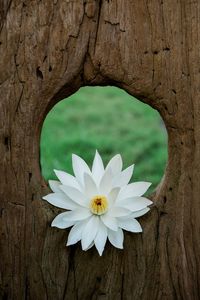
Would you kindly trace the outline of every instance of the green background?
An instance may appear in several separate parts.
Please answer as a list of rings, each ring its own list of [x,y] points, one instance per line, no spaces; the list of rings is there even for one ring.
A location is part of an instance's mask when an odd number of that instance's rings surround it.
[[[159,113],[147,105],[139,101],[122,90],[115,87],[83,87],[73,95],[54,106],[45,119],[41,135],[41,161],[42,173],[45,179],[56,179],[53,169],[64,170],[72,174],[71,155],[73,153],[80,155],[91,166],[96,149],[98,150],[106,164],[113,155],[119,153],[123,156],[124,168],[134,163],[135,167],[132,181],[149,181],[153,183],[150,192],[154,189],[161,179],[165,168],[167,157],[167,133]]]

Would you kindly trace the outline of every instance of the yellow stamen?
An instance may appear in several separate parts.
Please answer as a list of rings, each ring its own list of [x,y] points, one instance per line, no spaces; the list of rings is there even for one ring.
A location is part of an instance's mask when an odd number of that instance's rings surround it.
[[[90,205],[90,209],[93,214],[100,215],[104,214],[107,211],[108,207],[108,202],[106,197],[102,195],[98,195],[94,196],[91,200]]]

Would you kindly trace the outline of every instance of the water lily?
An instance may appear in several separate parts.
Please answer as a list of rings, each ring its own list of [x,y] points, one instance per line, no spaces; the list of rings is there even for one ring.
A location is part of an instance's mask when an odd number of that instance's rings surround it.
[[[58,228],[65,229],[72,226],[68,237],[67,246],[72,245],[80,241],[83,250],[89,250],[94,244],[100,256],[103,253],[107,238],[113,246],[122,249],[124,237],[123,230],[137,233],[143,231],[140,223],[135,219],[147,213],[152,202],[148,199],[142,196],[147,190],[152,183],[146,182],[137,182],[129,183],[133,173],[134,164],[122,171],[122,157],[118,154],[111,159],[105,168],[102,159],[98,152],[96,151],[91,170],[82,158],[74,154],[72,156],[72,161],[74,176],[62,171],[54,170],[59,181],[50,180],[49,185],[53,192],[42,198],[57,207],[68,210],[56,216],[51,225]]]

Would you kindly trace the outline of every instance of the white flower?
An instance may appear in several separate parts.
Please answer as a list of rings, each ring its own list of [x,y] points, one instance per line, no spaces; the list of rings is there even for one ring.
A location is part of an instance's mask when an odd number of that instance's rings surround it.
[[[82,249],[87,250],[95,245],[100,255],[102,255],[107,240],[108,239],[113,246],[123,249],[123,229],[132,232],[142,232],[142,228],[136,218],[146,214],[149,210],[148,206],[153,202],[142,196],[147,190],[152,183],[146,182],[136,182],[128,184],[132,176],[134,166],[133,165],[122,171],[122,160],[120,155],[113,156],[105,169],[101,157],[97,151],[96,152],[91,170],[82,158],[76,155],[72,154],[72,160],[74,176],[62,171],[55,171],[59,181],[50,180],[49,184],[53,192],[42,198],[53,205],[68,210],[56,216],[51,225],[63,229],[73,226],[69,234],[67,244],[68,246],[81,241]]]

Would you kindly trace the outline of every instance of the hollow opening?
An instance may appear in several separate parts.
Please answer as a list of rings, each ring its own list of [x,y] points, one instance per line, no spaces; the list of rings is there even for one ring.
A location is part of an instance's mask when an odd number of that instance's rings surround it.
[[[120,153],[123,159],[124,168],[134,163],[135,167],[132,181],[148,181],[153,183],[149,192],[153,191],[160,181],[163,175],[167,159],[167,133],[162,119],[157,111],[133,97],[121,89],[114,87],[83,87],[74,94],[56,104],[47,115],[42,128],[40,147],[40,151],[42,174],[46,180],[51,179],[56,179],[53,169],[63,170],[72,174],[71,154],[74,153],[81,156],[91,167],[96,148],[99,151],[105,164],[116,154]]]

